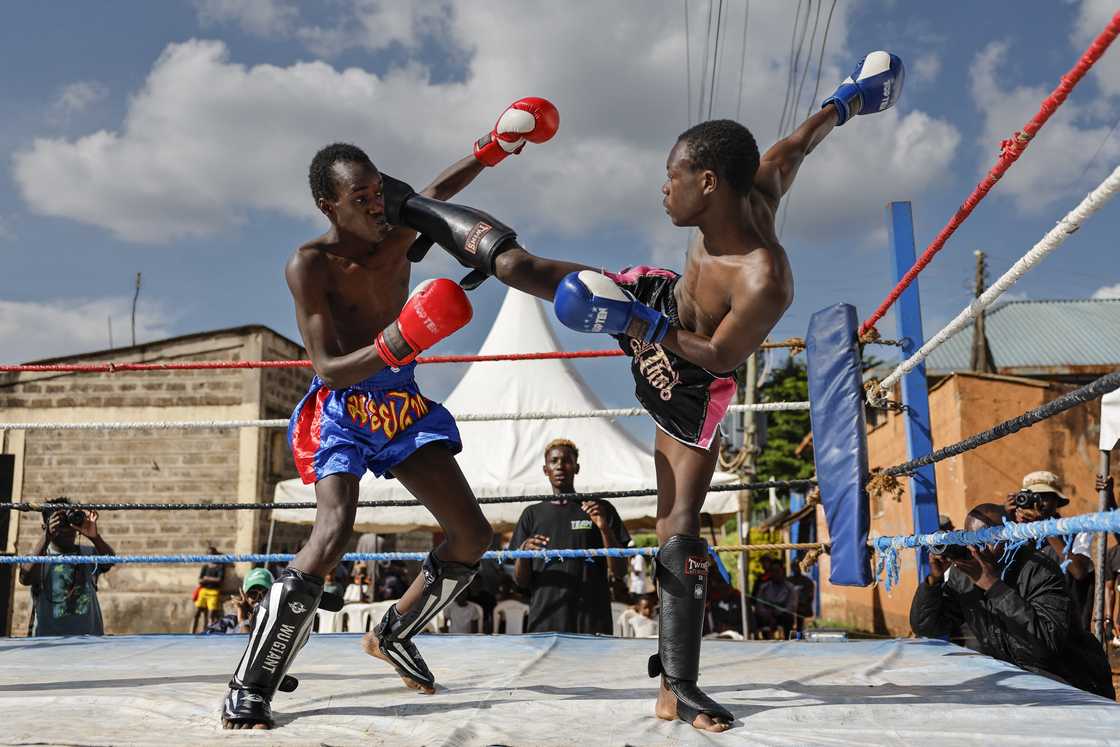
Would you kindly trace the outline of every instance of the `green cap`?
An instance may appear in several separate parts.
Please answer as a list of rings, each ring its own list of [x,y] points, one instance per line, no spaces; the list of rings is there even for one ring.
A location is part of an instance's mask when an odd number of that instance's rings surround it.
[[[270,571],[265,568],[255,568],[250,571],[244,579],[242,586],[243,591],[247,592],[255,587],[269,588],[274,582],[274,578]]]

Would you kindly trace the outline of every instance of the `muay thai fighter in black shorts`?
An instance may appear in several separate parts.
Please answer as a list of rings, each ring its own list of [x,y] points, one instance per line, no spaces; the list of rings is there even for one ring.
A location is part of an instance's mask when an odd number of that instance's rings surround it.
[[[658,653],[649,659],[648,674],[663,678],[655,712],[659,718],[683,720],[702,730],[724,731],[735,717],[699,689],[697,682],[709,561],[707,542],[699,536],[699,515],[719,454],[718,426],[735,388],[731,373],[758,349],[793,300],[793,279],[787,256],[775,233],[775,215],[803,160],[832,129],[857,114],[871,114],[891,107],[900,92],[904,74],[901,60],[885,51],[868,54],[817,113],[760,157],[753,137],[743,125],[727,120],[704,122],[684,132],[670,151],[663,191],[665,209],[675,226],[700,228],[688,249],[683,274],[646,267],[610,274],[572,263],[532,256],[517,243],[512,230],[484,212],[398,194],[396,219],[424,234],[409,256],[418,259],[434,240],[472,271],[463,284],[471,288],[490,274],[507,284],[553,302],[558,318],[571,329],[615,335],[632,358],[636,395],[658,424],[655,445],[658,497],[660,628]]]

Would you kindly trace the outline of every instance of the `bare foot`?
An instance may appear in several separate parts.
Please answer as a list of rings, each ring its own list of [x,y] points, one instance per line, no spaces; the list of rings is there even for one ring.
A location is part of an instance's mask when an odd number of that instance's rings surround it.
[[[662,677],[654,714],[660,719],[673,721],[678,720],[677,697],[668,689]],[[709,714],[699,713],[692,723],[693,727],[700,730],[712,732],[722,732],[727,730],[731,727],[730,723],[715,720]]]
[[[231,721],[223,719],[222,722],[224,729],[242,730],[243,729],[252,729],[267,730],[271,728],[268,724],[261,722]]]
[[[399,672],[394,664],[381,650],[379,640],[375,633],[371,631],[366,633],[362,638],[361,645],[363,651],[369,655],[384,661],[394,668],[406,686],[423,694],[431,695],[435,693],[435,689],[427,684],[419,682]]]

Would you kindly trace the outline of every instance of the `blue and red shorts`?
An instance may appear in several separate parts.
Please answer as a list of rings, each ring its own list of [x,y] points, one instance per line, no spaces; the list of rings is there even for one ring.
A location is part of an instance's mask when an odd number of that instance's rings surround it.
[[[737,385],[733,373],[712,373],[656,344],[651,344],[623,335],[615,335],[621,349],[632,357],[631,369],[635,384],[635,395],[660,429],[679,441],[707,449],[719,431],[720,424],[735,393]],[[680,324],[674,292],[679,276],[675,271],[647,266],[636,266],[614,273],[604,273],[643,303],[665,314],[673,326],[679,328]]]
[[[391,469],[426,444],[438,442],[457,454],[463,445],[454,418],[443,406],[424,397],[414,381],[415,362],[396,370],[388,367],[359,383],[341,390],[331,390],[317,376],[313,378],[308,392],[296,407],[289,421],[288,437],[299,473],[304,483],[314,483],[332,474],[349,473],[361,478],[368,469],[378,476],[392,477]]]

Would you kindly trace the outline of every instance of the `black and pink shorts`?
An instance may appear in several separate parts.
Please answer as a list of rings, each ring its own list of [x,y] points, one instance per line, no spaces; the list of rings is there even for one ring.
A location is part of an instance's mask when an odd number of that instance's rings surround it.
[[[615,335],[622,350],[632,357],[631,370],[636,385],[635,394],[642,406],[648,410],[659,428],[679,441],[707,449],[719,431],[719,426],[736,391],[736,381],[733,374],[714,374],[684,359],[658,344],[652,344],[622,335]],[[637,265],[615,273],[604,273],[643,303],[666,315],[674,327],[681,327],[673,290],[680,276],[671,270]]]

